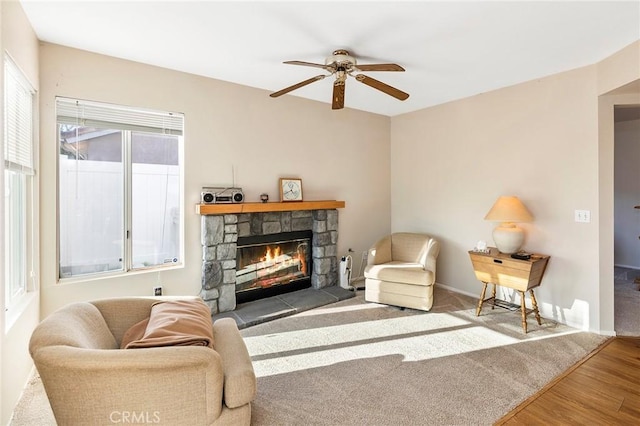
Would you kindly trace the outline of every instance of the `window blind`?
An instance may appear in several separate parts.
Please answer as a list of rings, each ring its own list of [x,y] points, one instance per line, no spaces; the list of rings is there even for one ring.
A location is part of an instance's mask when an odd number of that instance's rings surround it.
[[[34,118],[34,90],[21,71],[7,54],[4,59],[5,82],[4,113],[5,126],[4,131],[4,152],[5,168],[24,173],[34,174],[33,160]]]
[[[176,135],[182,135],[184,119],[183,114],[125,107],[118,105],[57,97],[56,103],[57,124],[63,124],[96,128],[138,131]]]

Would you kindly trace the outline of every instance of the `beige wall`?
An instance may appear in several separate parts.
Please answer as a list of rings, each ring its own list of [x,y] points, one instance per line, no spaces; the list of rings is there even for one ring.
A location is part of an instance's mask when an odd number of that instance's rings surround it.
[[[0,394],[1,401],[0,412],[0,424],[7,424],[12,412],[32,369],[32,363],[28,351],[28,343],[32,331],[39,320],[39,296],[36,277],[35,287],[30,293],[19,305],[15,306],[7,313],[3,307],[0,314],[0,363],[1,367],[0,374],[1,381]],[[0,21],[1,25],[0,51],[8,53],[22,70],[30,81],[34,88],[38,91],[38,41],[19,3],[15,1],[2,1],[0,5]],[[2,265],[0,276],[4,277],[4,243],[0,248],[0,257]],[[4,99],[3,88],[4,88],[2,71],[0,71],[0,93]],[[4,207],[0,207],[0,223],[4,223],[3,215]],[[1,291],[4,308],[4,286]],[[0,184],[3,179],[3,174],[0,174]],[[37,195],[37,184],[35,190]]]
[[[499,195],[518,195],[534,215],[534,222],[520,225],[528,232],[524,249],[552,255],[542,286],[535,291],[543,316],[604,334],[613,334],[613,106],[619,98],[598,99],[604,90],[625,86],[629,104],[637,97],[634,85],[626,86],[640,77],[638,54],[640,45],[639,41],[600,63],[393,118],[391,135],[392,230],[419,230],[438,236],[443,243],[438,263],[438,282],[472,295],[478,295],[480,283],[475,279],[467,253],[479,239],[493,244],[491,234],[494,224],[483,221],[483,217]],[[591,210],[591,224],[573,222],[575,209]]]
[[[629,90],[621,90],[634,94],[638,93],[638,80],[640,73],[640,41],[636,41],[607,58],[604,59],[597,64],[598,70],[598,93],[602,95],[614,91],[619,92],[621,88],[625,87]],[[628,86],[631,82],[636,82],[630,86]]]
[[[360,252],[367,249],[372,242],[390,230],[389,159],[390,118],[353,110],[332,111],[328,105],[291,96],[273,99],[265,91],[44,43],[40,51],[41,106],[42,250],[42,314],[46,315],[67,302],[114,296],[151,294],[153,285],[160,279],[166,294],[199,294],[201,278],[200,216],[194,213],[202,186],[232,183],[232,165],[235,170],[236,184],[244,189],[248,201],[258,201],[261,192],[267,192],[273,201],[278,199],[277,182],[281,176],[299,176],[303,179],[304,198],[310,200],[337,199],[346,201],[346,208],[339,211],[339,254],[346,254],[348,247]],[[56,150],[54,101],[55,95],[158,109],[185,113],[185,232],[186,264],[185,269],[69,284],[58,284],[56,277]]]
[[[479,239],[493,245],[491,234],[496,224],[484,221],[485,215],[500,195],[517,195],[534,215],[534,222],[520,225],[527,233],[524,249],[552,255],[542,286],[536,292],[542,315],[579,327],[585,327],[596,313],[598,282],[592,278],[597,275],[597,186],[597,111],[596,68],[591,66],[487,93],[394,118],[392,124],[392,230],[422,230],[438,236],[443,242],[438,264],[438,282],[474,295],[478,295],[481,285],[476,279],[467,253]],[[574,223],[574,209],[591,210],[592,222],[588,224]]]

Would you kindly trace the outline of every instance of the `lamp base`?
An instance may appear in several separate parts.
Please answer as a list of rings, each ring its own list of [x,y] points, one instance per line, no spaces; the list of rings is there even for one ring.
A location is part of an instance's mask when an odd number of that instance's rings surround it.
[[[524,231],[520,228],[516,227],[513,223],[503,223],[495,228],[492,235],[497,248],[501,253],[508,254],[516,253],[522,246],[524,242]]]

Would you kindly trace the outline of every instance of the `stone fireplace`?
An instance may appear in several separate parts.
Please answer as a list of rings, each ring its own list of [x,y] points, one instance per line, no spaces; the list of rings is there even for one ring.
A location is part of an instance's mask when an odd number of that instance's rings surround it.
[[[243,286],[236,283],[246,279],[236,277],[246,275],[248,267],[238,259],[238,241],[269,241],[269,237],[281,234],[298,236],[305,233],[310,236],[309,257],[306,266],[309,272],[306,283],[297,282],[303,280],[296,271],[302,269],[299,261],[296,267],[281,268],[295,277],[294,281],[298,288],[282,289],[288,291],[311,286],[316,289],[338,285],[338,260],[337,251],[338,229],[338,211],[334,208],[318,208],[311,202],[295,204],[298,210],[286,211],[258,211],[245,213],[246,210],[252,210],[251,205],[258,210],[267,210],[270,204],[277,205],[281,210],[284,203],[245,203],[235,206],[199,205],[198,211],[201,215],[201,241],[203,250],[202,285],[200,296],[210,306],[212,314],[235,310],[237,303],[254,299],[254,293],[248,299],[242,294],[236,298],[237,289],[243,290]],[[269,289],[257,297],[269,297],[280,290]],[[329,207],[338,203],[337,207],[344,207],[344,202],[330,202]],[[240,213],[224,213],[224,210],[234,211],[234,206]],[[220,215],[215,213],[221,209]],[[296,257],[290,253],[288,257]],[[259,269],[265,265],[257,265]]]

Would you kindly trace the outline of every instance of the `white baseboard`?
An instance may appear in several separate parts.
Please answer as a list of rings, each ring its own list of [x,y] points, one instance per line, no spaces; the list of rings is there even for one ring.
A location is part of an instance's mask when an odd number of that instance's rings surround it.
[[[435,285],[450,291],[461,294],[477,299],[479,298],[479,293],[472,293],[461,290],[457,288],[446,285],[439,283],[436,282]]]
[[[554,321],[580,330],[586,331],[605,336],[616,336],[615,331],[607,330],[601,330],[597,331],[588,329],[585,324],[573,324],[569,321],[570,322],[563,322],[557,318],[552,320]],[[434,284],[442,288],[453,292],[471,297],[477,300],[479,297],[479,293],[472,293],[453,287],[439,283]]]
[[[636,266],[628,265],[614,264],[614,267],[618,267],[631,269],[636,270],[640,270],[640,267]]]

